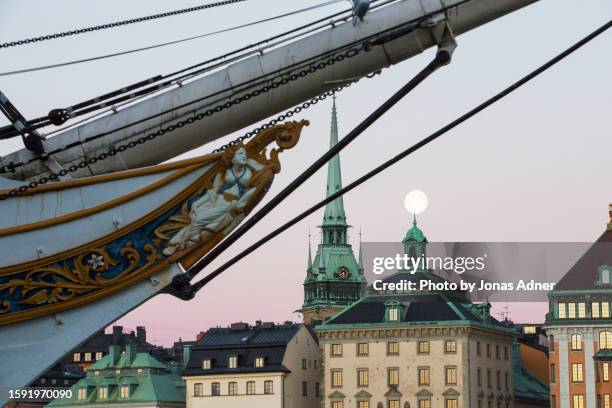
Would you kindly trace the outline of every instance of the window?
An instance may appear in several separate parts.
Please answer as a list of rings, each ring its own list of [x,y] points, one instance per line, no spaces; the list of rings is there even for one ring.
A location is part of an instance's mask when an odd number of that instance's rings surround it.
[[[481,344],[480,342],[476,342],[476,351],[478,356],[480,356],[482,354],[481,351]]]
[[[302,396],[307,396],[308,394],[308,389],[307,382],[303,381],[305,382],[302,382]]]
[[[46,379],[45,378],[41,378],[40,381],[41,384],[46,384]]]
[[[77,396],[78,400],[86,400],[87,396],[87,388],[83,387],[78,389],[78,393]]]
[[[418,368],[418,384],[421,386],[428,386],[430,383],[430,371],[429,367],[421,367],[423,368]]]
[[[313,360],[314,364],[314,368],[317,369],[317,360],[315,360],[317,359]]]
[[[482,386],[482,370],[479,366],[477,369],[477,384],[478,386]]]
[[[306,359],[302,359],[302,369],[307,369],[307,361]]]
[[[499,390],[501,390],[501,374],[499,370],[497,370],[496,373],[496,388]]]
[[[115,374],[119,375],[120,373],[121,375],[121,371],[122,370],[119,369],[115,370]]]
[[[212,382],[211,385],[211,395],[214,396],[220,396],[220,383],[218,382]]]
[[[534,326],[524,326],[523,331],[524,334],[536,334],[536,327]]]
[[[584,395],[579,394],[575,394],[572,399],[573,401],[572,408],[584,408]]]
[[[92,359],[92,354],[91,352],[88,352],[84,353],[84,359],[86,362],[90,362]]]
[[[576,317],[576,307],[575,303],[568,303],[567,308],[568,306],[568,318],[573,319],[577,318]]]
[[[601,403],[602,408],[610,408],[610,395],[608,394],[604,394],[602,397],[602,405]]]
[[[256,385],[255,381],[247,381],[246,386],[246,391],[247,395],[254,395],[256,392]]]
[[[572,382],[576,383],[584,381],[583,380],[583,367],[582,363],[572,363]]]
[[[81,360],[81,354],[79,353],[74,353],[73,356],[73,362],[80,362]]]
[[[591,314],[592,318],[600,318],[600,306],[599,302],[593,302],[591,306]]]
[[[508,346],[504,346],[504,360],[507,361],[509,360]]]
[[[101,360],[103,356],[103,353],[101,352],[97,352],[96,351],[95,356],[96,361]]]
[[[107,399],[108,397],[108,387],[104,386],[98,389],[98,399]]]
[[[601,331],[599,335],[599,349],[612,349],[612,332],[608,331]]]
[[[343,378],[342,377],[343,374],[341,370],[336,370],[332,369],[331,372],[331,386],[334,388],[342,387]]]
[[[271,380],[268,380],[264,381],[264,394],[273,394],[273,381]]]
[[[99,376],[100,372],[101,371],[95,370],[94,372],[94,376]]]
[[[554,335],[550,335],[549,338],[549,351],[554,351],[555,349],[555,342]]]
[[[229,382],[228,385],[228,395],[237,395],[238,393],[238,386],[237,382]]]
[[[331,408],[343,408],[343,401],[332,401],[331,406]]]
[[[555,383],[556,381],[556,377],[555,364],[551,364],[550,367],[550,381],[551,383]]]
[[[392,322],[397,321],[399,321],[399,307],[395,306],[391,307],[389,307],[388,312],[388,321]]]
[[[454,340],[446,340],[445,343],[445,352],[448,353],[456,353],[457,349],[456,348],[456,341]]]
[[[605,268],[601,270],[601,283],[604,284],[610,284],[610,272],[608,268]]]
[[[488,388],[492,388],[491,375],[491,370],[489,369],[487,369],[487,386]]]
[[[398,400],[389,400],[388,403],[388,408],[400,408],[400,401]]]
[[[487,343],[486,346],[486,355],[489,359],[491,356],[491,345]]]
[[[137,371],[138,374],[142,374],[144,372],[142,368],[138,368]]]
[[[418,408],[431,408],[431,400],[429,399],[422,399],[418,401]]]
[[[457,383],[457,368],[455,367],[446,367],[445,370],[445,380],[447,385],[456,385]]]
[[[578,304],[578,318],[585,318],[586,316],[586,303],[582,302],[581,302],[579,303]]]
[[[609,373],[609,363],[607,362],[603,362],[601,367],[602,369],[602,381],[607,382],[608,382],[610,378]]]
[[[567,318],[566,305],[565,303],[558,303],[558,317],[559,319],[563,319]]]
[[[456,408],[458,407],[458,403],[457,399],[447,399],[445,402],[445,408]]]
[[[195,383],[194,386],[194,396],[199,397],[203,396],[203,384],[201,383]]]
[[[418,344],[418,353],[421,354],[429,354],[430,352],[430,345],[429,341],[419,341]]]
[[[331,356],[334,357],[342,356],[342,344],[332,344],[331,347]]]
[[[555,395],[551,395],[550,404],[550,408],[556,408],[556,397]]]
[[[263,368],[265,364],[265,358],[263,357],[256,357],[255,362],[255,367],[258,368]],[[304,369],[306,360],[302,360],[303,362]]]
[[[211,369],[212,366],[211,361],[210,359],[206,359],[202,361],[202,368],[206,370]]]
[[[228,357],[228,368],[232,369],[237,368],[238,364],[238,358],[236,355],[232,355]]]
[[[369,401],[365,401],[361,400],[363,401],[358,401],[358,408],[369,408]]]
[[[367,387],[369,384],[369,373],[368,369],[364,368],[358,368],[357,371],[357,383],[358,387]]]
[[[509,373],[506,372],[504,375],[504,387],[506,391],[509,391]]]
[[[130,388],[129,385],[121,385],[120,390],[120,398],[129,398],[129,392]]]
[[[387,355],[399,355],[399,342],[387,342]]]
[[[387,373],[388,385],[391,386],[398,386],[399,384],[399,368],[389,368],[387,369]]]
[[[368,356],[369,354],[369,343],[358,343],[357,348],[357,356]]]
[[[499,360],[500,358],[500,350],[499,345],[495,345],[495,358]]]
[[[610,318],[610,314],[609,303],[607,302],[602,302],[601,305],[601,317],[604,318]]]
[[[574,351],[578,351],[582,350],[582,336],[579,334],[572,334],[571,337],[571,350]]]
[[[320,397],[320,383],[316,382],[318,383],[315,383],[315,395],[317,398]]]

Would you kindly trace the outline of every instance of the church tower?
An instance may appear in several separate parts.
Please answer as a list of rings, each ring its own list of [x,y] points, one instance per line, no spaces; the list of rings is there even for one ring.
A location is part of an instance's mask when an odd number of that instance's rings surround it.
[[[358,262],[355,256],[351,246],[348,242],[348,227],[343,201],[343,197],[339,197],[326,205],[321,230],[321,240],[313,261],[309,241],[307,276],[304,282],[304,302],[301,310],[305,324],[309,324],[315,321],[324,321],[360,298],[366,286],[366,280],[363,273],[363,263],[360,256]],[[338,154],[328,162],[328,170],[326,195],[329,196],[342,189],[340,158]],[[335,97],[332,109],[330,147],[334,146],[338,141],[338,130]]]

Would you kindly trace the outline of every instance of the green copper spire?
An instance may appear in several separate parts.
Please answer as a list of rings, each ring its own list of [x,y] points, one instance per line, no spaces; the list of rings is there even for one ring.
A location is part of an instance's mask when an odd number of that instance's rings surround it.
[[[311,245],[311,235],[309,230],[308,237],[308,266],[307,270],[308,272],[312,272],[312,268],[313,264],[312,262]]]
[[[339,197],[326,205],[324,215],[323,226],[334,225],[339,225],[343,226],[347,225],[343,201],[343,197]],[[342,186],[340,160],[339,153],[328,162],[328,170],[326,196],[328,197],[341,189]],[[338,129],[337,118],[336,101],[334,96],[333,101],[331,123],[330,148],[337,144],[338,140]]]
[[[363,255],[362,242],[362,233],[360,228],[359,235],[359,250],[358,263],[358,267],[361,273],[363,273],[364,269]]]

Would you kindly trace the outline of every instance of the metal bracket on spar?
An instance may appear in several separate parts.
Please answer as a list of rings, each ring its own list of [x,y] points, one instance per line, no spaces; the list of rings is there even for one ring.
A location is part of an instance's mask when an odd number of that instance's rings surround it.
[[[443,65],[450,64],[452,56],[457,47],[457,43],[454,35],[446,17],[442,12],[431,17],[422,23],[422,28],[425,28],[429,30],[434,40],[438,46],[438,52],[447,52],[449,56],[448,62]]]

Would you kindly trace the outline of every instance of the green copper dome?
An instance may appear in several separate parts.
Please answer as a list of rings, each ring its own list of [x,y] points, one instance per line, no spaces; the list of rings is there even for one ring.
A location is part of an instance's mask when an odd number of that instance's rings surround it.
[[[427,242],[427,239],[424,234],[422,230],[418,228],[416,220],[414,217],[413,222],[413,227],[409,229],[404,238],[402,241],[403,243],[412,242]]]

